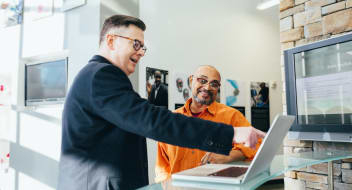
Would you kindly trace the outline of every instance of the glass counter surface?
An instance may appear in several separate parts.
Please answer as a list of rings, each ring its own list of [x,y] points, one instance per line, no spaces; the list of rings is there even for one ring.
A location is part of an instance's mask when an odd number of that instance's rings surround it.
[[[326,162],[343,159],[352,158],[352,152],[341,151],[329,152],[326,151],[322,152],[309,152],[299,153],[280,155],[276,155],[273,160],[270,166],[270,170],[268,169],[267,171],[260,174],[256,177],[243,184],[236,185],[224,184],[208,182],[193,182],[177,180],[168,180],[164,182],[150,185],[139,189],[140,190],[185,190],[214,189],[218,189],[245,190],[251,190],[255,189],[264,183],[283,174],[288,171],[294,170],[321,163]],[[234,162],[230,165],[249,165],[251,162]]]

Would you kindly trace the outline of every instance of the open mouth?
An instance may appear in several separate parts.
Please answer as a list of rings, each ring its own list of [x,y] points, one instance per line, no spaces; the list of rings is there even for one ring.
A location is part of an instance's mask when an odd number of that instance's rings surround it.
[[[138,59],[132,58],[130,58],[131,61],[137,64],[138,63]]]

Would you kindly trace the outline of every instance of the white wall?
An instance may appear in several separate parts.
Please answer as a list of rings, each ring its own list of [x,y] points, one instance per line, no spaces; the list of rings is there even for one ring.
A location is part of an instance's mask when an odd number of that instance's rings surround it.
[[[0,85],[4,85],[5,91],[1,92],[0,93],[0,139],[9,140],[10,138],[11,113],[10,108],[12,92],[13,80],[12,71],[16,70],[16,66],[18,62],[19,51],[20,41],[20,27],[17,25],[12,27],[4,28],[0,29],[0,53],[2,60],[0,63]],[[5,155],[0,154],[0,158]]]
[[[0,63],[1,70],[0,73],[0,83],[5,85],[5,92],[0,93],[0,104],[2,104],[0,107],[0,159],[5,159],[6,155],[9,151],[10,148],[9,141],[10,140],[14,139],[14,131],[11,127],[14,120],[16,120],[15,112],[11,111],[10,107],[11,101],[13,82],[14,77],[12,75],[12,71],[16,69],[16,66],[18,62],[19,51],[20,41],[20,27],[17,25],[10,27],[4,28],[0,28],[0,53],[2,60]],[[13,189],[13,183],[8,183],[8,181],[14,181],[14,173],[11,169],[7,174],[4,169],[4,164],[0,164],[0,189]],[[6,158],[6,165],[8,165],[8,161]]]
[[[88,0],[86,5],[82,7],[68,11],[65,18],[65,35],[64,48],[69,50],[69,84],[71,84],[73,79],[81,68],[86,65],[93,55],[97,54],[98,49],[100,26],[100,0]]]
[[[145,97],[145,67],[153,67],[170,71],[169,92],[175,88],[173,75],[178,72],[190,74],[197,66],[207,64],[215,66],[220,72],[223,79],[229,78],[244,81],[276,81],[281,82],[280,59],[279,28],[278,7],[272,8],[265,11],[259,11],[254,8],[260,0],[191,0],[180,0],[176,1],[168,0],[149,0],[140,2],[140,17],[146,24],[145,41],[148,48],[148,52],[141,62],[139,76],[139,93]],[[271,116],[282,112],[282,88],[280,84],[276,89],[270,89],[270,104]],[[148,141],[149,170],[150,182],[154,182],[154,169],[156,150],[155,142]],[[174,109],[173,94],[169,94],[169,108]],[[225,98],[222,92],[222,103]],[[247,107],[249,117],[249,101]]]

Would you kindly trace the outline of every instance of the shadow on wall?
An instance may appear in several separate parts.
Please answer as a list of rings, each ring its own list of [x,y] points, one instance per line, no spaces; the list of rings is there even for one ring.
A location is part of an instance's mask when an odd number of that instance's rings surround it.
[[[19,157],[13,156],[10,160],[10,167],[15,170],[15,190],[19,190],[20,179],[19,178],[19,174],[24,174],[34,179],[38,182],[42,183],[52,188],[52,189],[56,189],[57,185],[58,174],[59,162],[44,155],[31,150],[20,145],[16,143],[10,143],[11,155],[25,155],[25,157]],[[31,189],[33,187],[27,187]]]
[[[60,125],[60,119],[47,115],[39,113],[32,111],[21,111],[16,114],[17,121],[16,130],[16,142],[10,142],[10,152],[11,156],[10,161],[10,167],[13,171],[13,184],[8,185],[11,187],[14,187],[14,190],[18,190],[24,188],[32,189],[55,190],[57,186],[58,180],[59,163],[58,161],[43,154],[32,150],[26,147],[22,146],[20,141],[21,131],[20,125],[21,115],[25,114]],[[43,135],[38,133],[36,137],[41,135]]]

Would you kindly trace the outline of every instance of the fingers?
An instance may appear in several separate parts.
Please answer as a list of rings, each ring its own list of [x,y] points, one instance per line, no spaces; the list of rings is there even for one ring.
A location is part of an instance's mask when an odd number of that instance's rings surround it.
[[[258,138],[264,138],[266,134],[266,133],[255,128],[254,128]]]
[[[207,163],[210,155],[212,153],[207,152],[202,158],[201,160],[201,164],[203,165]]]
[[[236,143],[240,143],[243,144],[248,147],[255,148],[258,140],[259,138],[263,138],[266,134],[266,133],[252,127],[237,127],[235,128],[234,129],[234,137],[233,141]]]
[[[232,157],[229,155],[227,156],[214,153],[210,153],[206,155],[202,161],[203,162],[202,165],[207,164],[218,164],[229,163],[227,162],[231,161]]]
[[[252,134],[251,137],[251,142],[249,147],[253,149],[255,149],[256,145],[258,141],[258,138],[256,134]]]
[[[201,162],[202,166],[203,165],[211,162],[210,161],[209,159],[212,153],[208,152],[202,157]]]
[[[256,137],[253,137],[253,136],[251,133],[248,138],[243,144],[244,146],[252,148],[255,146],[256,142]]]
[[[243,145],[246,147],[251,147],[251,143],[249,142],[245,142]]]
[[[203,163],[203,160],[205,160],[207,156],[209,153],[209,152],[205,154],[201,159],[201,163]]]

